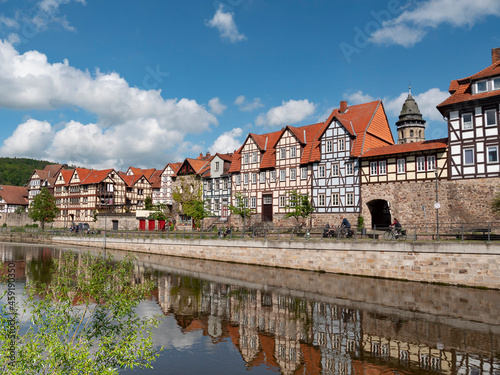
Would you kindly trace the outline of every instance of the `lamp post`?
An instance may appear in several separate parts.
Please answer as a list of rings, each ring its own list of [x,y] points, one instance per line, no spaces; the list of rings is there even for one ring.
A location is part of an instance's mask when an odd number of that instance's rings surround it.
[[[243,191],[244,191],[243,200],[243,225],[242,238],[244,238],[245,234],[245,228],[246,210],[246,188],[244,188]]]
[[[439,212],[440,204],[438,198],[438,178],[439,168],[436,168],[434,172],[435,174],[435,185],[436,197],[434,206],[436,210],[436,238],[438,242],[439,240]]]

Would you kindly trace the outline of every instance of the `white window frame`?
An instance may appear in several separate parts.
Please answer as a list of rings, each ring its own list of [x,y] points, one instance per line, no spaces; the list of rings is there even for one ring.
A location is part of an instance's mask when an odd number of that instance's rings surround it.
[[[352,162],[350,162],[345,164],[346,175],[353,175],[354,173],[354,166]]]
[[[403,159],[397,159],[397,173],[400,174],[406,173],[406,159],[402,158]]]
[[[263,198],[263,204],[265,205],[269,205],[273,204],[273,200],[272,196],[266,195],[264,195]]]
[[[296,180],[296,168],[290,168],[289,172],[289,176],[290,180]]]
[[[332,193],[331,200],[331,205],[334,206],[339,206],[340,202],[340,200],[339,193]]]
[[[248,185],[249,181],[249,175],[250,174],[247,173],[243,174],[243,183],[244,185]]]
[[[347,192],[346,195],[346,206],[354,206],[354,192]]]
[[[286,149],[287,148],[284,147],[280,148],[280,159],[286,159]]]
[[[471,113],[465,113],[461,115],[462,125],[462,129],[464,130],[468,130],[473,129],[473,114]],[[470,121],[466,121],[465,117],[471,116],[470,117]]]
[[[252,184],[256,184],[257,182],[257,174],[256,172],[252,172]]]
[[[425,172],[426,170],[426,165],[425,158],[424,156],[420,156],[416,158],[416,166],[417,172]]]
[[[340,167],[338,163],[334,163],[333,165],[332,163],[332,176],[335,177],[339,176],[340,171]]]
[[[219,164],[221,164],[217,161],[216,163],[215,161],[215,171],[219,171]]]
[[[345,141],[342,137],[341,139],[338,139],[338,151],[345,151]]]
[[[436,167],[436,156],[434,155],[431,155],[427,156],[427,170],[430,171],[434,171]]]
[[[325,178],[326,174],[326,169],[325,165],[319,165],[318,170],[318,178]]]
[[[385,160],[381,161],[379,161],[379,175],[386,175],[387,171],[387,164]]]
[[[371,162],[370,163],[370,175],[373,176],[378,175],[378,162],[374,161],[373,161]]]
[[[496,77],[498,78],[494,78],[492,84],[493,90],[499,90],[500,88],[500,77]]]
[[[326,206],[326,195],[324,194],[318,194],[318,206],[322,207]]]
[[[280,195],[279,198],[279,206],[280,208],[284,208],[286,205],[286,196],[284,195]]]
[[[301,180],[306,180],[307,178],[307,169],[309,168],[305,167],[301,167]]]
[[[326,142],[326,153],[331,153],[332,151],[332,142],[333,141],[329,140],[327,141]]]
[[[249,164],[250,156],[249,158],[249,153],[245,153],[243,156],[243,164]]]
[[[497,124],[497,113],[496,109],[489,109],[485,111],[485,126],[488,127],[496,126]],[[491,115],[492,113],[494,122],[488,122],[489,119],[491,119]]]
[[[488,91],[488,81],[486,80],[476,81],[476,93],[483,93]],[[485,87],[484,90],[480,90],[479,85],[484,83]]]
[[[250,196],[250,208],[256,208],[256,199],[257,201],[256,197],[252,196],[251,198]]]
[[[492,163],[498,163],[499,159],[498,148],[498,146],[488,146],[487,149],[487,154],[488,156],[487,161],[489,164]],[[495,159],[496,160],[490,160],[491,152],[492,151],[494,151]]]
[[[280,169],[279,176],[280,182],[286,181],[286,169]]]
[[[261,172],[260,173],[259,182],[262,184],[266,182],[266,173],[267,172],[263,171]]]
[[[276,170],[271,170],[270,173],[270,182],[274,182],[272,183],[276,182]]]
[[[296,146],[291,146],[290,149],[290,158],[294,158],[297,157],[296,148]]]
[[[466,165],[474,165],[475,161],[475,156],[474,149],[472,148],[465,148],[463,151],[463,164]],[[472,160],[471,162],[467,162],[466,160],[468,156],[470,156]]]
[[[258,161],[258,154],[256,151],[252,153],[252,163],[257,163]]]

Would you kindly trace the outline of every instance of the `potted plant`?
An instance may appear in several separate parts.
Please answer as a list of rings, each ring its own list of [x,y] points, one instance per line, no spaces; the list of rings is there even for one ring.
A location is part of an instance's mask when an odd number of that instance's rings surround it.
[[[366,228],[364,226],[364,218],[360,215],[359,217],[358,215],[357,227],[358,231],[360,231],[362,235],[366,235]]]

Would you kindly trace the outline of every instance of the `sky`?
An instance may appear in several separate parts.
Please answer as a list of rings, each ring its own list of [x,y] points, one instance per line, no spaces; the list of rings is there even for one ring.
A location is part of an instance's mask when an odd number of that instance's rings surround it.
[[[343,99],[352,105],[382,99],[396,141],[395,124],[410,88],[427,123],[426,140],[447,137],[447,126],[435,106],[447,98],[450,81],[472,75],[491,64],[491,48],[500,47],[500,0],[181,0],[0,0],[0,156],[32,158],[96,169],[113,168],[124,171],[130,166],[163,169],[166,164],[204,153],[232,152],[240,147],[249,133],[261,134],[279,130],[286,125],[301,126],[324,121]]]

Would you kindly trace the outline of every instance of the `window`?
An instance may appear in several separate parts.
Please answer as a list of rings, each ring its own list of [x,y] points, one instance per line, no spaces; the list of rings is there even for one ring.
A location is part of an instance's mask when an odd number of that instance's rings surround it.
[[[405,159],[398,159],[397,162],[397,173],[405,173]]]
[[[286,205],[286,196],[281,195],[280,197],[279,195],[279,207],[284,208]]]
[[[307,179],[307,167],[301,167],[301,179],[303,180]]]
[[[417,157],[416,161],[417,167],[417,172],[420,172],[425,171],[425,157]]]
[[[219,162],[215,162],[215,171],[219,171]]]
[[[326,151],[327,153],[331,153],[332,151],[332,141],[327,141],[326,144]]]
[[[250,208],[256,208],[256,197],[250,197]]]
[[[333,164],[332,167],[332,176],[339,176],[339,164]]]
[[[346,163],[345,167],[346,169],[346,175],[353,175],[353,163]]]
[[[296,153],[296,146],[291,146],[290,149],[290,158],[295,158],[297,156]]]
[[[236,182],[235,180],[236,185],[240,185],[241,183],[241,175],[237,174],[239,175],[236,175]]]
[[[269,205],[273,203],[272,200],[272,196],[270,195],[264,195],[263,198],[263,204],[265,205]]]
[[[260,176],[259,179],[260,183],[265,183],[266,177],[266,172],[264,171],[262,172],[260,172]]]
[[[370,162],[370,175],[377,175],[378,169],[378,164],[375,160],[375,162]]]
[[[286,169],[281,169],[279,175],[280,181],[285,181],[286,179]]]
[[[484,81],[480,81],[476,83],[477,87],[477,93],[487,92],[487,82],[485,79]]]
[[[276,180],[276,172],[277,171],[273,170],[271,171],[270,172],[270,182],[275,182]]]
[[[339,194],[337,193],[333,193],[331,198],[332,202],[332,206],[339,206]]]
[[[249,164],[249,154],[247,153],[245,153],[243,159],[243,164]]]
[[[257,182],[257,173],[253,172],[255,173],[252,173],[252,184],[256,184]]]
[[[324,165],[320,165],[319,168],[318,177],[320,178],[324,178],[325,176],[325,167]]]
[[[353,206],[354,204],[354,194],[353,192],[350,192],[346,193],[346,205],[349,206]]]
[[[436,159],[434,155],[432,155],[427,157],[427,170],[429,171],[433,171],[435,169],[436,163]]]
[[[243,173],[243,181],[244,185],[248,185],[249,180],[249,176],[246,172],[244,175]]]
[[[258,161],[258,154],[257,152],[253,152],[252,155],[252,163],[257,163]]]
[[[500,77],[498,78],[493,79],[493,90],[497,90],[500,89]]]
[[[291,168],[290,171],[290,180],[296,180],[296,168]]]
[[[492,146],[487,148],[488,158],[488,163],[494,163],[498,162],[498,146]]]
[[[325,194],[319,194],[318,197],[318,205],[321,206],[325,206]]]
[[[472,124],[472,114],[470,113],[466,113],[462,115],[462,127],[464,130],[471,129],[472,129],[473,125]]]
[[[338,142],[338,150],[340,151],[344,151],[345,149],[345,143],[344,139],[339,139]]]
[[[466,165],[470,165],[474,164],[474,149],[464,149],[464,164]]]
[[[215,212],[219,211],[220,207],[219,199],[215,199],[214,202],[214,210]]]
[[[485,112],[486,122],[486,126],[495,126],[497,123],[497,113],[495,109],[490,109],[492,110],[486,110]]]
[[[227,190],[228,188],[228,180],[226,177],[223,181],[223,189]]]
[[[386,173],[386,161],[379,161],[379,175],[385,175]]]
[[[144,194],[144,190],[142,189],[138,189],[137,192],[138,195],[143,195]]]
[[[212,182],[210,181],[206,181],[206,189],[207,191],[211,191],[212,189]]]
[[[280,149],[280,159],[285,159],[286,157],[286,147],[285,149],[284,147]]]

